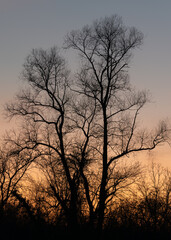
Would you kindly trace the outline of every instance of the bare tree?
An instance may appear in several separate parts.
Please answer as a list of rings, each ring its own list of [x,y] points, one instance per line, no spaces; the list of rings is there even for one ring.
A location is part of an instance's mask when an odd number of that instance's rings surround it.
[[[2,218],[3,216],[4,209],[6,205],[13,196],[15,194],[13,194],[18,188],[19,190],[19,185],[24,176],[26,172],[29,168],[31,164],[38,156],[36,153],[36,155],[31,151],[26,150],[22,152],[18,151],[18,146],[13,143],[4,141],[6,142],[0,150],[0,213]]]
[[[56,193],[58,200],[64,209],[70,224],[76,225],[77,219],[77,192],[73,169],[70,166],[67,156],[67,152],[70,145],[67,141],[67,116],[69,112],[68,103],[70,98],[68,72],[64,59],[59,54],[59,50],[55,47],[45,51],[41,49],[34,49],[29,56],[28,56],[24,65],[23,78],[30,86],[27,90],[23,90],[17,97],[17,102],[7,105],[7,112],[10,117],[19,116],[24,117],[27,125],[30,121],[30,127],[26,126],[25,131],[25,140],[20,147],[20,151],[26,149],[30,149],[34,150],[38,148],[45,156],[45,154],[49,155],[50,151],[56,155],[56,160],[57,164],[62,170],[63,174],[69,193],[70,200],[69,207],[64,206],[64,202],[61,198],[60,194]],[[51,185],[52,189],[55,191],[55,185]]]
[[[161,165],[152,162],[150,167],[147,168],[147,172],[140,178],[137,184],[138,188],[139,196],[140,200],[139,201],[140,203],[138,207],[139,213],[139,217],[141,220],[142,224],[146,225],[156,231],[163,227],[164,228],[169,229],[171,222],[170,216],[171,192],[171,174],[169,170],[167,169],[162,168]]]
[[[115,161],[133,152],[137,152],[145,150],[152,150],[160,143],[166,141],[168,130],[164,122],[159,126],[157,130],[150,134],[146,131],[138,130],[137,124],[137,120],[139,113],[148,101],[148,96],[147,92],[143,91],[136,93],[129,83],[128,70],[130,60],[132,56],[132,51],[137,48],[142,44],[143,34],[136,29],[125,27],[120,17],[115,15],[94,22],[91,26],[84,26],[81,30],[73,31],[67,35],[65,42],[66,48],[72,48],[80,54],[82,59],[82,64],[81,69],[77,76],[77,84],[73,90],[77,94],[88,98],[86,100],[93,99],[96,105],[96,116],[95,118],[96,130],[93,134],[94,139],[97,139],[96,146],[101,146],[97,150],[99,154],[99,161],[101,161],[102,167],[98,206],[98,223],[99,229],[102,229],[106,205],[110,198],[108,183],[109,182],[110,170]]]
[[[24,65],[23,78],[30,87],[16,96],[16,102],[7,105],[6,109],[9,117],[21,116],[27,124],[21,129],[24,136],[18,145],[18,152],[22,153],[26,150],[35,154],[38,150],[40,156],[36,161],[44,172],[47,180],[50,194],[57,200],[60,210],[64,215],[73,230],[78,225],[78,215],[82,215],[83,207],[89,214],[89,221],[97,223],[100,234],[102,228],[107,207],[112,203],[117,190],[125,187],[132,183],[139,173],[137,166],[133,166],[118,171],[116,167],[117,162],[133,153],[153,149],[160,143],[167,141],[168,128],[164,121],[154,130],[150,132],[139,128],[138,123],[138,117],[140,112],[149,100],[148,93],[144,91],[136,92],[129,82],[128,70],[133,50],[137,48],[142,44],[143,36],[137,29],[125,27],[118,15],[101,19],[93,24],[77,31],[72,31],[66,38],[65,44],[67,48],[73,48],[82,56],[81,67],[75,79],[71,82],[65,61],[60,55],[56,47],[49,50],[34,49],[27,58]]]

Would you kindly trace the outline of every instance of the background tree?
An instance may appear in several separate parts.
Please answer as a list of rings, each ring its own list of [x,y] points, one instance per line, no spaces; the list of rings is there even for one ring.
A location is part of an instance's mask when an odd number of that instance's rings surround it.
[[[141,224],[146,226],[147,228],[151,229],[155,232],[160,231],[158,230],[162,228],[165,229],[169,229],[170,227],[171,221],[170,216],[171,218],[171,207],[170,209],[171,203],[171,174],[169,170],[167,169],[162,168],[159,164],[154,164],[156,163],[152,162],[150,167],[147,170],[146,175],[141,177],[139,181],[137,182],[138,190],[140,197],[140,202],[138,206],[139,216],[141,220]]]
[[[18,146],[17,142],[18,143],[17,139],[15,143],[13,142],[14,138],[11,143],[10,141],[4,143],[3,147],[1,147],[0,152],[0,216],[3,220],[4,211],[6,206],[10,201],[13,197],[16,190],[20,189],[19,185],[29,168],[32,162],[36,161],[34,160],[40,155],[27,150],[21,152],[18,150]]]

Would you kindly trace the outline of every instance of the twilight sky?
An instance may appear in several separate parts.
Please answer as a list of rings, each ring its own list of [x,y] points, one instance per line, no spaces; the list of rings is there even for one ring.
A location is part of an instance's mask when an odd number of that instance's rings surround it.
[[[134,26],[144,33],[145,37],[141,49],[134,52],[134,56],[130,70],[130,79],[137,89],[149,89],[152,96],[152,102],[145,110],[143,116],[144,123],[154,127],[160,119],[171,119],[171,77],[170,73],[171,65],[171,0],[0,0],[0,137],[8,127],[9,123],[4,119],[2,114],[3,104],[14,97],[15,93],[21,88],[22,83],[19,78],[25,58],[30,52],[32,48],[42,47],[46,49],[54,45],[62,46],[63,39],[67,32],[71,30],[80,28],[86,24],[91,24],[95,19],[116,14],[122,16],[125,24],[129,26]],[[171,166],[171,150],[167,147],[164,155],[162,149],[162,157],[165,164]],[[72,67],[69,57],[68,64]],[[161,154],[159,149],[158,158]]]

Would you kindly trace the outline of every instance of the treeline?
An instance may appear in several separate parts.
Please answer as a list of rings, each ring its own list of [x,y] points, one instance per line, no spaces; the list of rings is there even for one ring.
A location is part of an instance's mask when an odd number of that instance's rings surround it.
[[[109,238],[114,239],[124,239],[128,237],[132,237],[132,239],[170,239],[171,231],[171,173],[167,170],[162,169],[161,166],[153,164],[149,172],[145,176],[145,173],[141,174],[129,189],[125,189],[117,194],[114,201],[107,210],[105,216],[104,227],[102,233],[103,239]],[[86,239],[88,238],[92,239],[97,237],[96,232],[96,225],[91,225],[88,219],[87,210],[82,207],[80,202],[80,208],[83,214],[78,218],[80,219],[76,230],[70,229],[65,218],[60,209],[59,204],[54,193],[48,189],[51,187],[44,182],[36,182],[29,178],[30,183],[25,190],[25,182],[16,190],[12,191],[8,202],[4,205],[3,216],[1,211],[0,221],[1,235],[6,237],[8,239],[15,237],[18,239],[58,239],[62,237],[70,237]],[[125,195],[125,191],[128,193]]]
[[[170,188],[163,190],[164,182],[160,189],[155,179],[153,189],[140,187],[136,198],[131,199],[131,190],[135,196],[136,190],[131,188],[136,183],[141,171],[139,164],[133,162],[128,165],[128,160],[140,152],[151,151],[159,145],[170,141],[170,127],[162,120],[154,130],[140,127],[139,120],[140,114],[150,99],[147,91],[136,91],[130,82],[128,71],[133,53],[143,42],[143,34],[135,28],[125,26],[120,17],[116,15],[95,21],[92,25],[86,25],[80,30],[72,31],[65,37],[64,46],[65,50],[72,49],[78,54],[79,60],[78,72],[74,73],[68,69],[68,64],[57,47],[53,47],[48,50],[38,49],[33,49],[24,62],[21,78],[23,79],[25,88],[18,93],[13,101],[6,104],[5,109],[6,117],[17,120],[19,125],[17,131],[7,133],[2,142],[0,152],[0,214],[3,224],[9,219],[9,215],[13,216],[20,229],[31,229],[41,235],[42,239],[53,228],[54,239],[57,233],[72,233],[76,235],[80,228],[81,237],[93,235],[100,239],[106,232],[116,235],[118,230],[118,235],[134,230],[141,229],[155,233],[163,231],[169,231],[170,217]],[[28,184],[28,174],[31,170],[35,180]],[[38,185],[38,175],[43,178]],[[130,197],[126,202],[126,195]],[[140,185],[147,186],[145,183]]]
[[[22,171],[16,178],[12,173],[10,180],[1,172],[1,188],[0,193],[1,199],[1,207],[0,224],[1,234],[8,239],[15,237],[18,239],[55,239],[72,236],[76,239],[99,238],[97,231],[97,218],[91,219],[86,199],[86,194],[83,189],[77,204],[77,210],[78,222],[76,228],[72,229],[59,202],[58,197],[54,188],[49,180],[47,169],[39,167],[39,163],[34,162],[34,166],[27,169],[27,172],[24,176]],[[149,167],[140,167],[136,162],[132,166],[128,165],[115,166],[115,176],[120,174],[120,178],[115,179],[120,181],[115,192],[113,199],[106,208],[103,229],[101,232],[102,239],[123,239],[130,237],[133,239],[170,239],[171,233],[171,172],[155,163],[151,163]],[[93,175],[90,181],[93,186],[92,192],[98,190]],[[123,175],[123,169],[133,171],[131,175]],[[69,198],[68,192],[61,189],[64,199]],[[8,194],[5,201],[2,200],[6,193]],[[6,173],[9,177],[9,172]],[[21,179],[21,174],[24,177]],[[4,181],[2,185],[2,178]]]

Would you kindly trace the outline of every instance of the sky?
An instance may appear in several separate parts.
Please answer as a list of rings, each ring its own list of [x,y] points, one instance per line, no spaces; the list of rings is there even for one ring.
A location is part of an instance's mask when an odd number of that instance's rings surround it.
[[[0,137],[4,134],[5,130],[9,128],[9,122],[4,118],[3,111],[3,105],[12,99],[22,86],[22,82],[20,79],[20,75],[25,58],[33,48],[42,48],[46,49],[55,45],[61,47],[65,36],[69,31],[80,28],[87,24],[91,24],[96,19],[114,14],[117,14],[123,18],[123,22],[128,26],[134,26],[144,33],[144,42],[140,49],[134,52],[134,57],[131,63],[130,70],[130,79],[133,85],[138,89],[145,89],[150,91],[151,95],[151,103],[146,108],[143,114],[143,121],[151,127],[155,126],[160,119],[167,119],[171,121],[171,96],[170,92],[171,88],[171,77],[170,73],[171,65],[171,0],[0,0]],[[163,164],[171,167],[171,149],[168,147],[158,149],[157,159],[162,159]],[[68,55],[68,62],[72,68],[72,57]]]

